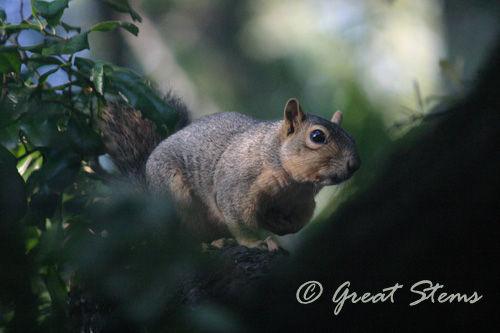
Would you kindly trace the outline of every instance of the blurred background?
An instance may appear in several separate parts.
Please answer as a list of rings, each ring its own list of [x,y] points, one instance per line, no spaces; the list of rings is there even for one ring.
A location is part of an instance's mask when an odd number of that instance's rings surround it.
[[[119,31],[104,34],[96,33],[90,36],[91,51],[83,51],[84,56],[97,60],[106,60],[132,69],[156,83],[160,92],[172,88],[191,108],[194,118],[220,111],[237,111],[262,119],[280,119],[287,99],[297,97],[306,112],[314,113],[329,119],[336,109],[344,111],[344,128],[355,137],[364,164],[353,180],[342,186],[323,190],[318,200],[317,219],[330,215],[341,201],[375,178],[394,142],[437,104],[451,99],[470,85],[480,64],[500,31],[500,2],[481,0],[244,0],[237,1],[225,0],[130,0],[130,4],[143,18],[141,23],[136,22],[140,30],[138,37]],[[132,20],[129,16],[116,14],[102,2],[94,0],[72,0],[62,20],[86,28],[105,20]],[[22,2],[25,18],[30,14],[30,1],[0,0],[13,24]],[[25,39],[36,38],[34,33],[22,35]]]

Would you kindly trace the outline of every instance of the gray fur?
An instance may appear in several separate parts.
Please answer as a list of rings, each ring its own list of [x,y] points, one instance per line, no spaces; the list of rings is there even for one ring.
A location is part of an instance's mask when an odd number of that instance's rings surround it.
[[[359,167],[360,160],[352,137],[337,124],[317,116],[303,113],[298,101],[292,98],[285,106],[285,120],[264,122],[235,112],[217,113],[199,119],[162,141],[154,131],[154,124],[140,117],[140,113],[132,109],[112,105],[109,110],[104,133],[112,136],[107,147],[123,174],[133,175],[147,185],[152,193],[163,196],[172,196],[177,203],[184,227],[193,235],[203,241],[212,241],[218,238],[233,236],[241,244],[274,250],[278,247],[271,238],[259,242],[259,229],[263,228],[280,235],[297,232],[311,219],[315,206],[314,197],[323,186],[337,184],[350,178]],[[326,141],[320,143],[311,141],[310,134],[319,129],[325,133]]]

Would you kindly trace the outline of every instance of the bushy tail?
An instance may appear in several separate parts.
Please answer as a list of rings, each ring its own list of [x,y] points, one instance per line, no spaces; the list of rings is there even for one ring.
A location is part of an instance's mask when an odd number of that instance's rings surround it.
[[[123,103],[115,102],[109,102],[107,107],[102,114],[102,119],[99,125],[104,137],[104,142],[110,156],[122,175],[127,178],[137,179],[141,181],[145,179],[145,167],[147,159],[153,150],[164,138],[156,133],[156,125],[150,120],[142,117],[141,112]],[[181,129],[189,123],[189,113],[186,105],[170,92],[164,97],[164,101],[179,111],[179,121],[175,130]]]

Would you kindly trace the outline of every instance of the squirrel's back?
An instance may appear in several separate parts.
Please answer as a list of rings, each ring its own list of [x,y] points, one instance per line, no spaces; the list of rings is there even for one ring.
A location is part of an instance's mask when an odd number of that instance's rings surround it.
[[[174,134],[159,144],[150,155],[147,164],[147,178],[149,187],[154,191],[161,193],[166,191],[165,184],[166,171],[171,165],[175,165],[187,183],[206,188],[213,185],[211,180],[215,171],[218,162],[222,154],[227,148],[235,137],[241,135],[259,121],[245,115],[234,112],[222,112],[203,117],[195,121],[182,130]]]

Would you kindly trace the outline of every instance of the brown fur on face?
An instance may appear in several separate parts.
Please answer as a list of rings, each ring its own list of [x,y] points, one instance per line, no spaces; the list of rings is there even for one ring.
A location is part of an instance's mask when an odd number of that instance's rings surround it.
[[[345,148],[353,146],[352,139],[337,123],[329,122],[322,118],[308,114],[303,116],[299,114],[297,117],[302,120],[294,126],[300,130],[290,132],[287,128],[290,122],[284,121],[281,133],[281,161],[285,170],[295,181],[302,182],[312,182],[321,185],[331,185],[339,183],[350,178],[357,169],[351,167],[355,164],[359,164],[359,158],[356,151],[351,149]],[[325,143],[317,143],[312,141],[311,134],[315,131],[320,131],[325,134]],[[341,123],[342,114],[337,111],[332,118],[336,122]]]

